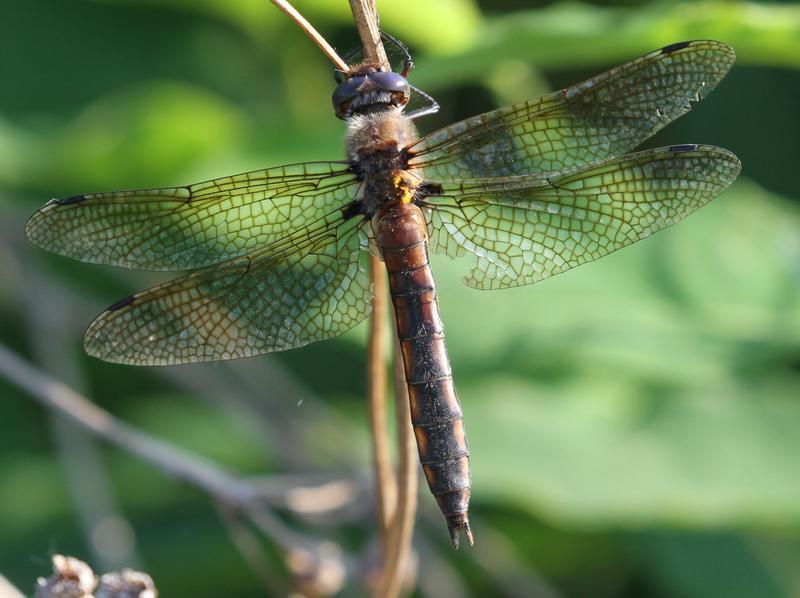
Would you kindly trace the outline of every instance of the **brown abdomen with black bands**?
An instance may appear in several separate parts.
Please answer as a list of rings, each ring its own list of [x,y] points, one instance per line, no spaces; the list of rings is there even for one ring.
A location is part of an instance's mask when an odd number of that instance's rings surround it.
[[[459,532],[463,531],[469,543],[473,541],[468,519],[468,507],[470,492],[469,458],[461,408],[453,383],[450,365],[445,346],[443,325],[440,318],[434,281],[428,258],[426,221],[420,209],[414,204],[397,201],[384,204],[373,218],[372,225],[376,242],[382,253],[389,275],[390,290],[396,315],[397,331],[402,353],[410,403],[411,417],[422,465],[429,487],[446,519],[454,546],[458,545]]]

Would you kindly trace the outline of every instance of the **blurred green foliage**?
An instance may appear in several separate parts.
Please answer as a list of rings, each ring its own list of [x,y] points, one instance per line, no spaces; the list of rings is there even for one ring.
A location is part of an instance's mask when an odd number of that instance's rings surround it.
[[[422,495],[420,595],[531,595],[535,583],[563,596],[779,597],[800,595],[800,217],[796,177],[800,154],[800,4],[747,2],[568,2],[379,0],[383,28],[408,42],[416,54],[413,82],[438,98],[444,110],[420,124],[423,131],[567,84],[667,43],[692,38],[716,38],[735,47],[739,65],[707,100],[648,143],[715,143],[738,153],[744,174],[730,191],[687,221],[631,248],[534,287],[481,294],[459,285],[465,264],[434,261],[451,355],[473,453],[473,498],[477,548],[451,555],[431,497]],[[342,124],[331,115],[331,69],[313,45],[266,0],[84,0],[7,0],[0,5],[0,340],[126,420],[241,472],[351,472],[369,464],[364,407],[364,329],[304,349],[234,364],[152,371],[93,362],[80,352],[81,330],[104,305],[164,277],[122,273],[46,255],[23,241],[24,218],[50,197],[96,190],[174,185],[277,164],[342,156]],[[12,386],[0,379],[0,571],[27,592],[54,550],[88,558],[98,567],[133,563],[153,574],[164,595],[259,595],[259,584],[239,556],[206,496],[170,481],[130,456],[80,440]],[[340,49],[358,46],[346,1],[298,2],[297,7]],[[87,510],[122,513],[135,540],[120,557],[87,534]],[[297,522],[308,531],[359,548],[371,534],[369,515],[341,522]],[[202,403],[188,381],[197,376],[218,381]]]

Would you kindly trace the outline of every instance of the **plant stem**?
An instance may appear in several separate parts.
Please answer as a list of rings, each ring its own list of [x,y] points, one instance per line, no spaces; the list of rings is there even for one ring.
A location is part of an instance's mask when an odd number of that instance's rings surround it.
[[[395,338],[394,349],[394,368],[393,376],[395,399],[397,436],[399,457],[397,481],[398,491],[396,511],[389,537],[387,554],[381,590],[378,595],[382,597],[394,597],[399,594],[404,575],[408,568],[416,511],[418,483],[418,468],[416,443],[412,427],[407,388],[399,343]]]
[[[364,48],[364,60],[386,69],[389,69],[389,63],[381,40],[378,17],[375,7],[375,0],[349,0],[356,26]]]
[[[370,429],[376,480],[376,492],[377,512],[380,528],[380,536],[385,555],[388,533],[393,516],[396,503],[396,481],[392,470],[387,429],[387,357],[386,353],[388,337],[385,319],[387,310],[387,282],[380,259],[370,254],[369,260],[370,274],[374,294],[371,317],[369,323],[367,385]]]
[[[384,569],[377,595],[383,598],[393,598],[399,594],[402,580],[408,565],[416,511],[417,481],[416,443],[411,425],[410,410],[399,344],[395,338],[394,347],[394,383],[398,447],[397,504],[387,535],[384,540],[385,552]],[[373,0],[348,0],[364,47],[364,59],[386,70],[390,68],[382,42]],[[376,269],[383,269],[378,259],[371,260],[373,279],[377,278]],[[385,309],[379,315],[373,308],[373,318],[383,317]],[[382,292],[387,293],[384,279]]]
[[[169,476],[187,483],[204,491],[221,503],[243,512],[251,519],[257,516],[262,520],[269,517],[275,523],[268,530],[271,538],[285,550],[314,545],[270,515],[259,485],[230,474],[208,460],[152,436],[119,420],[69,387],[38,369],[15,354],[5,346],[0,345],[0,376],[22,389],[39,402],[91,433],[156,467]]]
[[[345,71],[349,70],[348,66],[329,43],[325,39],[287,0],[271,0],[275,5],[295,22],[335,65],[338,70]]]

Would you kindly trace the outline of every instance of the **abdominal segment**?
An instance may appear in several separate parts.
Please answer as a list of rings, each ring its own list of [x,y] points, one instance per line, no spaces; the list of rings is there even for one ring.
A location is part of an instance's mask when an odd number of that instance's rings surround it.
[[[390,291],[396,315],[397,331],[402,353],[410,403],[411,418],[423,468],[430,489],[447,521],[453,543],[457,546],[461,530],[471,545],[473,541],[468,519],[470,487],[469,458],[461,408],[453,383],[450,365],[445,346],[443,325],[439,314],[437,297],[427,250],[427,225],[421,210],[412,203],[393,201],[383,205],[371,221],[376,241],[382,253],[389,275]]]

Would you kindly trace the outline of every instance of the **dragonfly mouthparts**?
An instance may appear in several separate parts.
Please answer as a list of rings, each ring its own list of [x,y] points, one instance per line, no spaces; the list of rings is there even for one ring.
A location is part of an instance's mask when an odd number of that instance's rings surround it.
[[[382,105],[397,105],[398,103],[396,98],[392,93],[384,91],[376,91],[374,92],[366,93],[355,98],[350,105],[350,112],[358,112],[358,109],[365,106]]]

